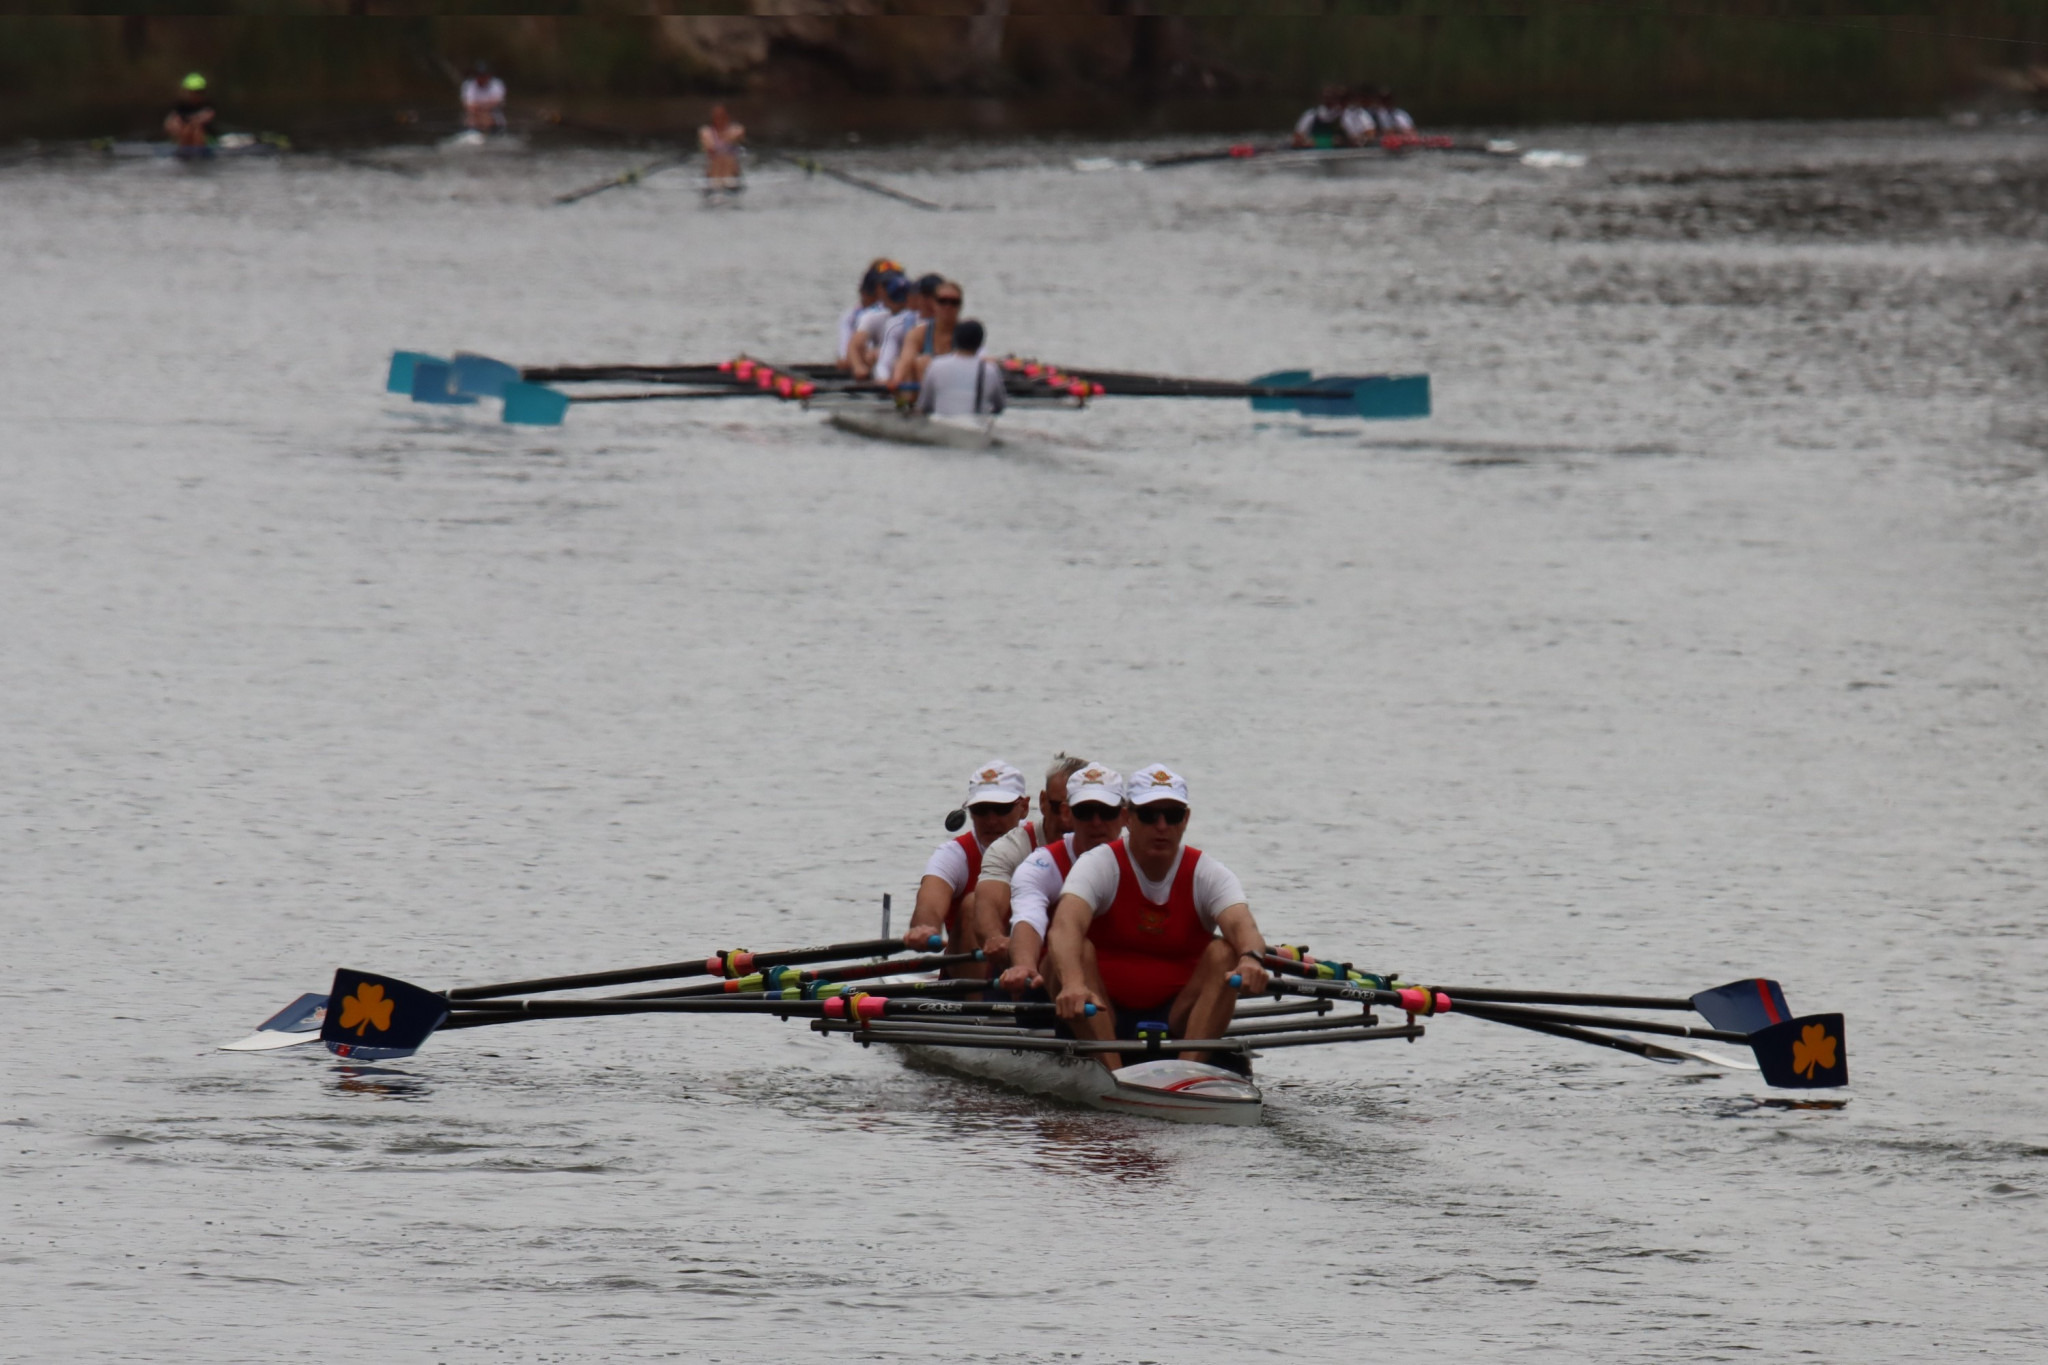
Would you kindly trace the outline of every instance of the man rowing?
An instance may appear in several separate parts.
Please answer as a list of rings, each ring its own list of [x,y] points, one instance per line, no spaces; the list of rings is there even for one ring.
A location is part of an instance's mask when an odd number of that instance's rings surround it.
[[[1052,907],[1059,901],[1066,879],[1078,858],[1117,839],[1124,827],[1125,782],[1121,775],[1100,765],[1088,764],[1075,769],[1065,780],[1067,817],[1072,831],[1051,839],[1025,859],[1012,878],[1008,899],[1011,910],[1008,933],[1002,945],[1009,963],[999,978],[999,985],[1016,998],[1045,985],[1040,965]]]
[[[1048,979],[1060,1019],[1079,1037],[1101,1041],[1130,1035],[1138,1023],[1163,1017],[1172,1037],[1218,1039],[1230,1024],[1239,992],[1263,992],[1268,978],[1261,961],[1266,945],[1235,875],[1217,861],[1182,843],[1190,810],[1184,778],[1161,765],[1148,764],[1126,782],[1127,835],[1077,857],[1056,904],[1047,941]],[[1099,1054],[1111,1071],[1121,1067],[1121,1055]],[[1198,1052],[1183,1052],[1184,1060],[1205,1060]]]
[[[746,135],[743,125],[733,121],[724,105],[713,105],[708,123],[699,128],[700,147],[705,156],[706,189],[713,191],[733,192],[743,188],[740,158]]]
[[[1090,765],[1063,752],[1054,756],[1038,798],[1039,820],[1024,820],[985,851],[972,907],[972,931],[968,940],[982,949],[992,967],[1005,962],[1012,918],[1012,878],[1018,866],[1042,846],[1059,841],[1069,830],[1066,814],[1066,796],[1069,774]]]
[[[1297,148],[1329,148],[1337,146],[1344,137],[1343,118],[1346,94],[1343,87],[1332,84],[1324,87],[1319,103],[1302,114],[1292,133],[1291,144]]]
[[[969,951],[968,930],[964,909],[979,879],[984,851],[1018,824],[1028,812],[1025,778],[1018,769],[998,758],[980,767],[969,779],[965,805],[971,828],[939,846],[928,860],[915,901],[911,924],[905,935],[906,946],[923,948],[931,935],[944,931],[949,951]]]
[[[980,357],[986,334],[980,322],[966,319],[956,326],[952,353],[933,358],[918,389],[916,404],[918,411],[937,417],[995,417],[1005,410],[1006,396],[1003,372],[996,363]]]
[[[884,335],[889,327],[908,305],[910,289],[909,281],[899,272],[886,272],[880,283],[880,309],[871,309],[860,316],[848,348],[847,369],[855,380],[871,380],[884,375],[878,368]]]
[[[935,281],[929,293],[930,307],[926,316],[912,327],[908,334],[892,375],[892,383],[899,388],[916,388],[921,382],[927,368],[935,358],[948,354],[954,349],[954,333],[959,322],[964,301],[964,288],[956,281],[931,276],[926,278]]]
[[[838,326],[836,356],[842,368],[848,367],[851,344],[864,316],[872,312],[887,312],[881,301],[882,282],[889,273],[901,273],[894,261],[887,258],[878,258],[871,262],[861,278],[858,288],[858,303],[841,315]]]
[[[506,126],[504,110],[506,91],[503,81],[493,75],[487,61],[479,60],[474,64],[472,75],[461,83],[460,93],[465,125],[470,130],[486,134],[503,131]]]
[[[195,71],[182,80],[180,95],[163,124],[175,146],[177,155],[182,158],[210,155],[214,124],[217,112],[207,94],[207,80]]]
[[[900,363],[908,354],[907,340],[920,323],[929,321],[934,311],[933,296],[945,281],[938,274],[928,274],[920,277],[910,286],[905,308],[892,317],[885,327],[874,365],[873,379],[891,389],[898,387]]]

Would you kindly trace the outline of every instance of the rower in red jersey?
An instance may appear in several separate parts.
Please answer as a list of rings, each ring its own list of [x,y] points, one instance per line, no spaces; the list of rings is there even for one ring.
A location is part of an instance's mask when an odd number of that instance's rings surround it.
[[[1013,874],[1005,902],[1009,912],[1002,942],[1006,962],[998,962],[992,947],[997,940],[989,939],[991,966],[1000,969],[998,984],[1014,998],[1023,998],[1027,992],[1045,988],[1040,966],[1051,913],[1078,858],[1117,839],[1123,833],[1125,785],[1122,775],[1102,765],[1083,763],[1065,779],[1065,813],[1071,831],[1048,839],[1043,846],[1027,856]],[[984,907],[988,900],[988,887],[982,893]]]
[[[1079,1037],[1101,1041],[1134,1034],[1138,1022],[1164,1019],[1173,1038],[1220,1038],[1229,1025],[1240,993],[1260,993],[1268,983],[1261,956],[1266,946],[1236,875],[1182,840],[1190,811],[1184,778],[1162,765],[1149,763],[1126,782],[1127,835],[1079,856],[1065,880],[1048,935],[1049,982],[1061,1020]],[[1123,1065],[1118,1053],[1097,1054],[1112,1072]],[[1182,1052],[1183,1060],[1208,1060],[1201,1052]]]
[[[918,890],[910,928],[905,935],[906,946],[922,948],[933,933],[945,932],[948,952],[967,951],[979,945],[970,943],[973,927],[966,912],[979,878],[983,852],[1017,825],[1029,811],[1025,780],[1020,770],[998,758],[980,767],[969,779],[964,807],[972,826],[968,831],[940,845],[929,859]]]
[[[999,973],[1007,965],[1012,916],[1012,879],[1020,865],[1042,846],[1059,841],[1068,831],[1065,796],[1070,773],[1090,765],[1063,752],[1054,756],[1038,800],[1038,819],[1023,821],[985,850],[972,906],[972,935],[968,941],[984,950],[991,970]]]

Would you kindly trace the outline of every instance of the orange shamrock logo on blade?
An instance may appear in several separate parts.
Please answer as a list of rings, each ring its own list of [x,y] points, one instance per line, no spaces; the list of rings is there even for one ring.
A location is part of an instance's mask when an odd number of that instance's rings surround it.
[[[341,1024],[342,1029],[354,1028],[360,1038],[368,1027],[375,1027],[381,1032],[389,1029],[395,1002],[385,996],[384,986],[374,982],[361,982],[355,994],[344,997]]]
[[[1793,1069],[1811,1081],[1816,1069],[1833,1070],[1836,1064],[1837,1050],[1837,1039],[1828,1035],[1823,1025],[1813,1024],[1802,1029],[1801,1038],[1793,1044],[1792,1057]]]

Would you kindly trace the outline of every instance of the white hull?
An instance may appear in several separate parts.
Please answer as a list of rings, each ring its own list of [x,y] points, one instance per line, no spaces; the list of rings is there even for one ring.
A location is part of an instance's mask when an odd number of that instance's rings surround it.
[[[1026,1092],[1106,1111],[1186,1123],[1256,1125],[1262,1121],[1263,1097],[1257,1086],[1246,1078],[1217,1067],[1168,1059],[1136,1063],[1112,1074],[1091,1056],[1039,1051],[907,1045],[901,1049],[907,1057],[944,1070],[997,1082]]]
[[[848,407],[833,412],[827,420],[836,428],[866,437],[903,443],[965,449],[985,449],[997,444],[992,419],[944,418],[913,412],[904,413],[878,404],[871,407]]]

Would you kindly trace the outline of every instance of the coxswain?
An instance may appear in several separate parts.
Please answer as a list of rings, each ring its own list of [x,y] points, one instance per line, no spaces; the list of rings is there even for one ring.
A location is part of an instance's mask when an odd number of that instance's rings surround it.
[[[888,327],[908,305],[910,285],[901,272],[889,272],[881,281],[881,306],[860,315],[848,349],[847,368],[855,380],[872,380],[879,372],[877,367],[884,335]]]
[[[1297,148],[1327,148],[1336,146],[1343,135],[1343,112],[1346,91],[1340,86],[1329,85],[1324,88],[1319,104],[1304,112],[1295,126],[1292,136],[1292,145]]]
[[[1007,963],[997,983],[1014,998],[1043,988],[1042,957],[1052,907],[1057,904],[1076,859],[1117,839],[1123,833],[1125,786],[1123,776],[1101,765],[1087,763],[1066,777],[1066,812],[1071,831],[1048,841],[1025,859],[1012,876],[1008,899],[1011,910],[1009,930],[1003,944]]]
[[[898,388],[914,388],[921,384],[924,375],[933,359],[953,351],[953,338],[964,304],[964,289],[956,280],[939,279],[929,296],[931,305],[931,315],[912,327],[898,359],[892,382]]]
[[[1017,866],[1042,846],[1059,840],[1069,829],[1066,817],[1066,792],[1069,774],[1090,765],[1063,752],[1054,756],[1038,799],[1038,820],[1026,819],[985,850],[972,909],[972,932],[968,940],[981,948],[992,966],[1000,967],[1004,961],[1012,920],[1011,881]]]
[[[1060,1019],[1079,1037],[1101,1041],[1134,1035],[1136,1024],[1163,1018],[1174,1038],[1219,1038],[1230,1024],[1240,992],[1257,994],[1268,984],[1262,956],[1267,947],[1236,876],[1216,860],[1182,843],[1190,811],[1184,778],[1161,765],[1150,764],[1134,773],[1126,783],[1127,834],[1077,858],[1057,901],[1047,942],[1048,980]],[[1120,1054],[1097,1054],[1110,1070],[1121,1068]],[[1197,1052],[1182,1052],[1184,1060],[1206,1060]]]
[[[912,332],[922,323],[929,321],[934,311],[932,296],[945,281],[937,274],[927,274],[916,279],[910,286],[905,308],[890,319],[883,332],[881,344],[875,362],[873,376],[876,382],[893,389],[899,384],[899,364],[909,352],[908,340]]]
[[[919,411],[938,417],[992,417],[1003,412],[1007,403],[1002,369],[994,362],[980,357],[986,334],[981,323],[972,319],[960,322],[954,330],[954,351],[932,359],[919,386],[916,405]]]
[[[507,125],[504,110],[506,91],[503,82],[493,75],[487,61],[478,60],[474,64],[471,76],[462,82],[460,92],[465,126],[470,130],[486,134],[503,131]]]
[[[917,893],[911,923],[904,940],[908,947],[923,948],[932,934],[945,932],[949,951],[968,951],[965,908],[978,880],[985,850],[1023,820],[1029,808],[1022,772],[998,758],[977,769],[970,777],[964,806],[971,826],[966,832],[941,844],[929,859]]]
[[[841,316],[838,324],[836,357],[842,368],[848,367],[851,344],[863,316],[871,310],[882,310],[881,297],[882,283],[887,274],[899,270],[895,263],[887,258],[878,258],[872,262],[861,278],[858,288],[858,302]]]
[[[740,156],[746,136],[744,126],[732,121],[726,107],[721,104],[712,107],[708,123],[699,128],[700,146],[706,158],[706,188],[715,191],[736,191],[743,188]]]
[[[194,71],[183,78],[180,95],[163,122],[180,158],[210,155],[214,124],[217,113],[207,93],[208,83],[203,75]]]

